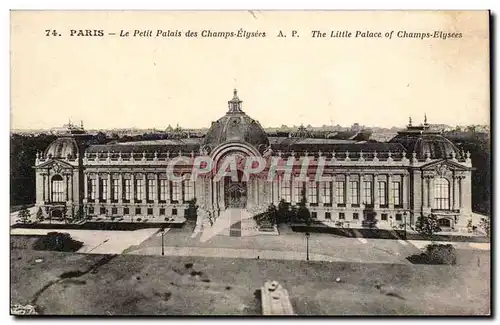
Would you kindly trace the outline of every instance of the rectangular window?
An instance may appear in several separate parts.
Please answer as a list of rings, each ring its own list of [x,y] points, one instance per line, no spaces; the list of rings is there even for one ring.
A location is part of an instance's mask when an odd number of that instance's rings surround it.
[[[135,214],[138,215],[142,214],[141,213],[141,208],[136,208],[135,210]]]
[[[378,195],[379,205],[382,206],[387,206],[387,182],[385,181],[379,181],[378,184]]]
[[[167,192],[168,180],[165,179],[161,179],[160,182],[160,201],[165,202],[166,202],[167,194]]]
[[[181,183],[176,181],[172,181],[174,182],[171,182],[171,200],[172,202],[177,203],[180,201],[181,195]]]
[[[366,206],[370,206],[373,205],[373,195],[372,182],[370,181],[364,181],[363,184],[363,196],[364,194],[363,202]]]
[[[381,220],[383,221],[387,221],[388,219],[388,215],[386,213],[382,213],[381,216]]]
[[[301,202],[304,197],[305,199],[305,190],[304,185],[305,185],[303,181],[295,181],[294,184],[294,194],[295,202],[297,203]]]
[[[337,181],[336,184],[336,193],[337,203],[341,205],[345,205],[345,181]]]
[[[112,208],[112,212],[111,210],[112,214],[112,215],[116,215],[117,213],[117,208]]]
[[[341,220],[345,220],[345,213],[341,212],[339,214],[339,219]]]
[[[172,209],[172,215],[177,215],[177,209]]]
[[[148,190],[147,197],[147,201],[150,202],[154,201],[155,197],[155,182],[156,184],[155,180],[151,179],[150,179],[148,180],[147,181],[147,186]]]
[[[130,208],[126,207],[124,208],[123,209],[123,214],[125,215],[129,215],[129,209]]]
[[[359,220],[359,213],[353,213],[353,220]]]
[[[94,207],[89,207],[88,211],[89,215],[93,215],[94,213]]]
[[[309,182],[308,197],[308,202],[313,205],[317,205],[318,201],[317,184],[316,180],[315,181]]]
[[[291,184],[290,180],[281,180],[281,199],[282,199],[286,202],[290,203],[291,201]]]
[[[105,215],[107,212],[105,207],[101,207],[100,209],[100,213],[101,215]]]
[[[395,206],[400,206],[401,204],[401,183],[399,182],[392,182],[392,193],[393,201]]]
[[[153,215],[153,209],[152,208],[148,208],[147,210],[147,214],[149,215]]]
[[[330,220],[331,220],[331,213],[329,212],[325,212],[325,219]]]
[[[119,180],[117,179],[113,179],[112,182],[112,200],[116,202],[117,200],[118,202],[119,188]]]
[[[311,218],[313,219],[317,219],[317,212],[311,212]]]
[[[95,200],[96,198],[96,179],[90,179],[90,196],[91,200]]]
[[[101,197],[100,199],[104,201],[107,200],[108,196],[108,183],[107,179],[102,179],[100,180],[101,186],[100,193]]]
[[[124,181],[123,196],[124,200],[129,201],[130,201],[131,185],[131,180],[129,179],[125,179]]]
[[[331,205],[332,201],[331,194],[331,182],[322,182],[321,185],[321,192],[323,203],[326,205]]]
[[[55,175],[52,181],[52,201],[55,202],[64,202],[65,200],[65,196],[63,184],[64,181],[61,176]]]
[[[396,221],[402,221],[402,214],[396,214],[395,217]]]
[[[354,205],[359,205],[359,182],[357,181],[351,181],[350,184],[350,192],[351,204]]]
[[[144,183],[142,182],[145,180],[141,179],[136,179],[135,182],[135,200],[140,201],[142,201],[144,193],[143,192],[143,187]]]
[[[183,183],[184,190],[183,192],[184,196],[183,201],[186,202],[192,200],[194,197],[194,182],[189,180],[184,180]]]
[[[159,215],[165,215],[165,208],[160,208],[159,211]]]

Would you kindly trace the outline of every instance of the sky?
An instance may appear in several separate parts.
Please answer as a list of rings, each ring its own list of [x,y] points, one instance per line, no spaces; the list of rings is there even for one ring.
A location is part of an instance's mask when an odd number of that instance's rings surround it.
[[[489,124],[489,66],[488,13],[483,11],[469,12],[389,12],[375,11],[313,12],[246,11],[234,12],[88,12],[13,11],[11,15],[11,129],[36,129],[62,126],[70,119],[76,122],[82,120],[87,128],[164,128],[178,124],[187,128],[209,127],[212,122],[224,115],[235,88],[243,102],[243,111],[266,127],[303,124],[316,126],[338,124],[346,126],[354,123],[381,127],[404,126],[411,115],[415,124],[421,123],[426,112],[429,123],[454,125]],[[119,37],[120,31],[179,30],[183,35],[187,31],[237,31],[241,28],[250,32],[258,31],[267,33],[265,38],[243,39],[239,38],[165,37]],[[311,38],[311,30],[331,31],[394,32],[392,38]],[[461,33],[463,37],[456,39],[413,39],[396,37],[397,31],[418,32],[432,32],[437,31]],[[71,29],[103,29],[105,37],[69,37]],[[45,36],[47,29],[55,30],[62,36]],[[297,30],[299,37],[291,38],[291,30]],[[277,38],[280,30],[287,34],[286,38]],[[108,32],[118,33],[108,37]]]

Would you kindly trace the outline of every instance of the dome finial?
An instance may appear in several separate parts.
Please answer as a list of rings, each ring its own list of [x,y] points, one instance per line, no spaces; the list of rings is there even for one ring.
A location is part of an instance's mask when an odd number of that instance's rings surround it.
[[[424,124],[427,124],[427,116],[425,112],[424,117]]]
[[[411,127],[412,125],[412,118],[410,115],[409,120],[409,124],[407,125]]]
[[[233,93],[233,97],[228,103],[228,109],[229,107],[228,113],[235,113],[242,112],[242,102],[239,98],[237,93],[237,89],[235,88],[234,88]]]

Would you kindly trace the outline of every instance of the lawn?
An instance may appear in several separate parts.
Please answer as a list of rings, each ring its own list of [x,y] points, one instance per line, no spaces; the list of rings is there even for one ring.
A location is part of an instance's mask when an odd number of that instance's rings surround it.
[[[34,304],[39,313],[57,315],[249,315],[260,315],[260,305],[255,293],[267,279],[278,280],[289,292],[291,301],[296,313],[302,315],[393,315],[398,314],[425,315],[469,315],[488,314],[490,302],[489,283],[489,252],[474,251],[460,252],[461,260],[466,262],[455,266],[311,262],[187,257],[138,256],[130,255],[94,255],[30,250],[28,245],[17,243],[11,251],[11,303]],[[342,280],[338,283],[334,280],[338,277]]]

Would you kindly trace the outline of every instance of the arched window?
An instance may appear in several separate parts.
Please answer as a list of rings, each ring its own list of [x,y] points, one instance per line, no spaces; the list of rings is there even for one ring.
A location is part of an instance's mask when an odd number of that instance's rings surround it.
[[[450,209],[450,197],[449,182],[447,179],[440,177],[442,178],[436,178],[434,184],[434,198],[435,202],[434,207],[436,209],[446,210]]]
[[[51,187],[52,201],[55,202],[64,202],[65,200],[63,184],[63,179],[60,175],[56,175],[52,177],[51,183]]]

